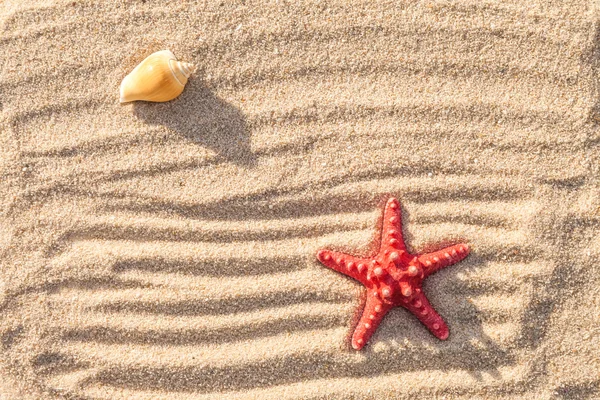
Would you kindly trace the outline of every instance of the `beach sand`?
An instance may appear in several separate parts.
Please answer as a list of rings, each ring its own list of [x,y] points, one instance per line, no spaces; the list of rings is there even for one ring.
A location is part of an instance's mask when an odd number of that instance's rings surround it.
[[[395,398],[575,399],[600,398],[600,130],[600,26],[598,1],[267,1],[10,1],[0,4],[0,256],[0,399],[372,399]],[[423,289],[450,327],[450,339],[441,342],[404,309],[392,310],[363,351],[353,351],[348,344],[364,287],[316,262],[315,253],[325,247],[364,255],[376,233],[381,203],[390,193],[401,199],[406,245],[415,253],[443,244],[465,241],[473,247],[469,258],[428,278]],[[147,54],[169,48],[179,59],[199,66],[182,95],[171,103],[119,105],[119,83]]]

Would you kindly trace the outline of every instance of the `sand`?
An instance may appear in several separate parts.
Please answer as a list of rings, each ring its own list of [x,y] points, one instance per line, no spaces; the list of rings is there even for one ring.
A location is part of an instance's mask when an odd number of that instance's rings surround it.
[[[272,1],[120,2],[64,1],[24,2],[13,0],[0,3],[0,177],[0,399],[325,399],[401,398],[572,399],[600,398],[600,164],[600,79],[600,7],[596,1]],[[375,234],[382,199],[391,193],[401,199],[406,240],[412,252],[463,240],[474,248],[468,259],[429,278],[424,289],[451,329],[448,341],[439,341],[402,308],[390,312],[363,352],[348,347],[353,319],[361,306],[362,286],[316,262],[316,251],[325,246],[363,255]],[[148,54],[165,48],[199,68],[178,100],[162,104],[118,104],[120,80]]]

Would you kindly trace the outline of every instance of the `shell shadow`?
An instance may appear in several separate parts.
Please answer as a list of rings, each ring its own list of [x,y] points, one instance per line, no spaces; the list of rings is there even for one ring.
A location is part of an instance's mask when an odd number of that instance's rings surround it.
[[[218,97],[213,93],[197,79],[190,79],[183,93],[175,100],[164,103],[134,102],[133,107],[134,115],[151,125],[162,125],[197,145],[205,147],[215,152],[227,162],[231,162],[243,166],[253,166],[256,162],[256,156],[251,149],[251,135],[244,116],[240,110]]]

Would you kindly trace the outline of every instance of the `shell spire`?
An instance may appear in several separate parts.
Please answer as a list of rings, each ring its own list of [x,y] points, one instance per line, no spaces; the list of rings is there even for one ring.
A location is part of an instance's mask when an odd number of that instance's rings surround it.
[[[122,103],[140,100],[154,102],[164,102],[172,100],[181,94],[187,82],[189,77],[195,70],[195,66],[190,63],[178,61],[172,52],[168,50],[163,50],[152,54],[145,59],[130,73],[122,80],[120,87],[120,102]]]

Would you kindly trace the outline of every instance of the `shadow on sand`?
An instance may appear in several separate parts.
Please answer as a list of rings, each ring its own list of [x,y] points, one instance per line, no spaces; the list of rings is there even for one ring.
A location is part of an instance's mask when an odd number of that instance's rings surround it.
[[[243,115],[240,110],[216,96],[199,79],[190,79],[183,93],[175,100],[163,103],[134,102],[133,107],[134,115],[151,125],[161,125],[166,127],[192,142],[214,151],[226,161],[245,166],[255,165],[256,157],[251,150],[250,133]]]

